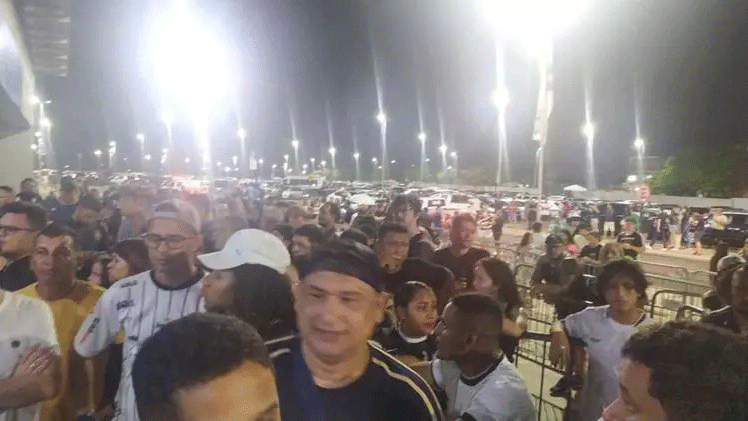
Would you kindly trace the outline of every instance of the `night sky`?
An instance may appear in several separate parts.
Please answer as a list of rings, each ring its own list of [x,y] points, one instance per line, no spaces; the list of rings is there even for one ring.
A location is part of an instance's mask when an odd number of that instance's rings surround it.
[[[344,175],[353,173],[353,131],[357,132],[363,175],[371,174],[371,156],[379,156],[379,129],[374,117],[378,108],[371,51],[375,51],[381,74],[384,104],[388,117],[388,143],[393,175],[400,178],[419,160],[417,91],[422,101],[432,170],[440,168],[438,108],[443,112],[449,150],[457,149],[462,170],[478,164],[495,173],[497,116],[490,96],[495,87],[494,36],[472,0],[257,0],[251,1],[195,0],[193,7],[207,27],[216,28],[236,59],[236,75],[230,95],[213,106],[210,117],[215,159],[227,162],[240,151],[236,133],[238,115],[247,129],[249,149],[267,163],[281,163],[284,152],[292,156],[290,113],[295,117],[302,158],[329,159],[325,102],[329,103],[338,165]],[[555,105],[548,142],[547,176],[558,183],[585,182],[585,144],[579,128],[584,120],[584,84],[591,86],[591,112],[596,128],[595,155],[598,186],[618,183],[628,174],[635,129],[635,91],[639,96],[642,135],[647,141],[647,155],[668,156],[686,147],[748,141],[748,0],[593,0],[589,11],[555,40]],[[156,156],[166,138],[166,128],[159,118],[162,110],[178,108],[165,102],[148,62],[156,28],[168,2],[79,0],[74,2],[70,73],[66,79],[45,79],[45,89],[53,102],[50,112],[55,124],[53,139],[61,165],[77,166],[77,153],[84,153],[84,167],[94,167],[93,149],[105,149],[109,139],[118,141],[121,168],[139,166],[135,134],[141,131],[147,135],[146,148]],[[507,109],[508,140],[512,180],[532,183],[536,143],[531,138],[539,82],[533,58],[518,42],[506,41],[507,84],[511,101]],[[193,132],[193,115],[175,115],[173,160],[184,170],[184,156],[198,162]]]

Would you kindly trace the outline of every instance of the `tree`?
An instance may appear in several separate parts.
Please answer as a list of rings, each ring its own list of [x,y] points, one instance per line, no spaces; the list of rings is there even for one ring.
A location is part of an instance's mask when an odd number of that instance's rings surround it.
[[[706,197],[721,198],[729,198],[739,194],[748,186],[747,170],[745,164],[748,160],[748,153],[744,145],[731,145],[720,148],[695,148],[685,149],[675,156],[668,158],[659,171],[652,175],[648,182],[653,194],[661,194],[683,196],[693,196],[702,195]]]

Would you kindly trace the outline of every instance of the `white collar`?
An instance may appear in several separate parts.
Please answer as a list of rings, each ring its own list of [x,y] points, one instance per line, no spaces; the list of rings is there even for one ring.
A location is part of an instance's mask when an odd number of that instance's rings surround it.
[[[415,344],[423,342],[427,340],[428,339],[428,335],[417,338],[412,338],[405,335],[400,328],[400,326],[398,326],[396,330],[400,337],[406,342],[411,344]]]

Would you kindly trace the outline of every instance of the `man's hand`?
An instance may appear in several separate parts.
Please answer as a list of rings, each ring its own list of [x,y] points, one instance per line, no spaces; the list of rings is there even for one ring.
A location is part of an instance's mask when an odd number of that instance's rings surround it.
[[[551,342],[549,352],[549,358],[551,365],[561,370],[566,369],[570,360],[570,344],[565,332],[561,331],[551,333]]]
[[[54,361],[54,354],[51,349],[36,346],[25,353],[14,371],[13,376],[17,376],[38,374],[50,369]]]

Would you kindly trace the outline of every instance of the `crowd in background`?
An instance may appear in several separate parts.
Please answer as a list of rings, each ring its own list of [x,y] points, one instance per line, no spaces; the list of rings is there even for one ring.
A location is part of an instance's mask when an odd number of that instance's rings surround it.
[[[517,260],[535,265],[528,294],[521,293],[510,265],[476,244],[477,231],[485,219],[498,245],[505,222],[517,221],[519,212],[511,205],[492,214],[427,214],[418,196],[389,194],[386,201],[370,207],[316,200],[268,200],[257,185],[214,196],[157,189],[146,184],[90,189],[66,176],[55,193],[41,198],[34,179],[24,180],[18,193],[0,186],[0,421],[67,420],[339,420],[536,420],[537,412],[526,382],[513,363],[527,328],[527,299],[541,299],[554,306],[557,320],[551,331],[550,359],[567,373],[551,390],[556,397],[580,391],[583,402],[577,420],[748,420],[748,271],[740,256],[724,254],[715,263],[714,294],[708,298],[714,310],[702,323],[675,322],[658,325],[645,312],[648,282],[635,260],[646,248],[637,208],[616,221],[609,206],[596,213],[565,209],[565,218],[552,221],[547,236],[532,207],[527,211],[528,229],[517,248]],[[674,214],[662,214],[649,232],[649,240],[673,246]],[[697,246],[701,216],[680,214],[684,244]],[[599,268],[593,284],[584,276],[591,265]],[[725,226],[718,213],[712,219]]]

